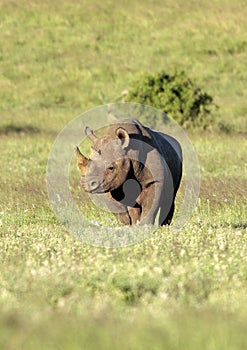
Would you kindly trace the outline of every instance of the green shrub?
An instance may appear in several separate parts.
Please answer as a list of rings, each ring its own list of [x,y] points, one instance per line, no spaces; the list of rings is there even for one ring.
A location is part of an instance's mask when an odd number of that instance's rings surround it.
[[[215,106],[213,102],[213,98],[208,94],[204,92],[190,79],[186,75],[183,71],[170,75],[163,71],[154,75],[146,74],[134,82],[133,84],[124,97],[124,102],[134,102],[149,105],[158,109],[174,119],[182,126],[187,128],[196,127],[206,128],[212,124],[212,117],[211,113]]]

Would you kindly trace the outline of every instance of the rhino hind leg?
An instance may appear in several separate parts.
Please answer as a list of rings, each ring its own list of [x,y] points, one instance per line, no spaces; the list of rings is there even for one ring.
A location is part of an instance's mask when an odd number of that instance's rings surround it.
[[[170,225],[173,217],[175,207],[174,202],[174,200],[169,211],[165,219],[164,218],[164,214],[162,210],[162,208],[161,208],[159,220],[159,225],[161,226],[166,225]]]
[[[175,187],[173,200],[170,208],[168,213],[165,218],[164,207],[162,211],[162,206],[161,209],[159,219],[159,225],[162,226],[166,225],[170,225],[174,214],[175,206],[175,198],[180,185],[181,180],[182,176],[182,171],[181,171]]]

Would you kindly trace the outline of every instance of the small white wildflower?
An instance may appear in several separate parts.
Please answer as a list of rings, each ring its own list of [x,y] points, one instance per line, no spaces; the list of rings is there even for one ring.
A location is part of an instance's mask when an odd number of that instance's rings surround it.
[[[157,266],[155,266],[153,270],[154,270],[154,272],[161,274],[162,274],[163,270],[161,267]]]
[[[168,298],[168,294],[167,293],[163,291],[164,292],[159,293],[159,297],[164,300],[166,300]]]
[[[36,246],[37,253],[38,252],[41,250],[42,246],[39,242]]]
[[[220,265],[218,264],[215,265],[215,270],[218,271],[220,270]]]
[[[219,262],[219,258],[218,255],[214,254],[214,260],[217,262]]]
[[[58,301],[57,305],[59,308],[63,308],[65,305],[65,299],[63,298],[59,298]]]
[[[186,252],[185,249],[182,248],[180,252],[180,256],[183,257],[184,256]]]
[[[143,276],[145,273],[146,272],[148,271],[147,267],[143,267],[139,269],[138,274],[139,276]]]
[[[90,222],[97,226],[100,226],[99,222],[95,220],[93,220]]]

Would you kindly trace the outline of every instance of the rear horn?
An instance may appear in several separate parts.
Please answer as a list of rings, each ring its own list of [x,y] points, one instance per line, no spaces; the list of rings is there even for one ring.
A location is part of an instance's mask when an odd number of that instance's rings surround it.
[[[93,142],[95,142],[97,139],[98,138],[94,135],[93,130],[88,127],[85,128],[85,133],[88,138]]]

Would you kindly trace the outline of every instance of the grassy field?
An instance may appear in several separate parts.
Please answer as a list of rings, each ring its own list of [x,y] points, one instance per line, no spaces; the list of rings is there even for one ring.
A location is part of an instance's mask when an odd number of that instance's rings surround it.
[[[1,169],[0,192],[0,349],[106,349],[243,350],[247,348],[246,328],[247,318],[246,186],[247,78],[246,2],[242,0],[186,1],[181,0],[109,1],[104,2],[67,0],[57,1],[0,0],[0,139]],[[177,68],[182,69],[213,97],[219,108],[214,116],[216,123],[221,125],[221,130],[190,132],[190,137],[199,157],[201,172],[201,191],[198,205],[187,225],[179,233],[165,227],[158,230],[147,240],[138,245],[119,249],[96,248],[77,241],[60,225],[50,207],[46,190],[46,169],[48,154],[56,136],[69,121],[90,108],[113,101],[120,101],[122,93],[141,72],[173,71]],[[98,212],[91,211],[91,216],[97,218]]]

